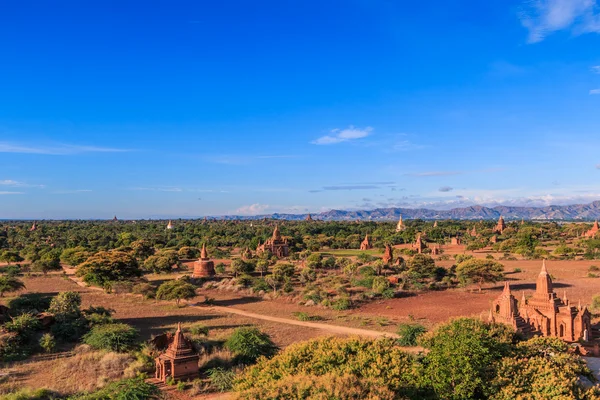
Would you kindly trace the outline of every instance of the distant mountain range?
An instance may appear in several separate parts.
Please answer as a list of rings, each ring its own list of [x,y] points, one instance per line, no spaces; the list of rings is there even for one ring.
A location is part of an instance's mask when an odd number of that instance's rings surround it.
[[[383,208],[371,210],[352,211],[342,210],[333,210],[311,215],[312,219],[330,221],[334,220],[345,221],[361,220],[366,221],[396,221],[401,215],[407,219],[421,219],[432,220],[436,219],[473,220],[486,220],[497,219],[501,215],[508,220],[578,220],[582,221],[600,219],[600,200],[589,204],[566,205],[562,206],[554,205],[543,207],[530,207],[496,206],[491,208],[482,206],[474,206],[444,210],[436,210],[421,208],[417,209],[403,208]],[[247,216],[225,216],[224,219],[240,219],[253,220],[267,218],[287,220],[304,220],[308,214],[287,214],[275,213],[267,215]]]

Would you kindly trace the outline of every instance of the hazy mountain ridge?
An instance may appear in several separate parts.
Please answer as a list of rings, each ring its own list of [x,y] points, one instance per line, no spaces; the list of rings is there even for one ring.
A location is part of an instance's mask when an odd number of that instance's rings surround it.
[[[443,210],[437,210],[422,208],[415,209],[405,208],[382,208],[370,210],[358,210],[354,211],[344,210],[332,210],[311,215],[314,220],[372,220],[376,221],[397,220],[401,215],[407,219],[450,219],[465,220],[496,219],[502,215],[507,219],[546,220],[591,220],[600,219],[600,201],[596,201],[589,204],[563,205],[552,205],[544,207],[500,206],[491,207],[479,206],[473,206]],[[274,213],[274,214],[251,216],[225,216],[224,219],[260,219],[267,218],[287,220],[301,220],[306,218],[307,214],[292,214]]]

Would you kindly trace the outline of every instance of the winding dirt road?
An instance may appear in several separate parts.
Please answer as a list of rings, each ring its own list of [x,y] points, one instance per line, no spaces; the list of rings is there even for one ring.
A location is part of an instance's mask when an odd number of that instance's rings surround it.
[[[397,334],[373,330],[369,330],[333,325],[322,323],[302,321],[259,314],[250,312],[229,307],[217,306],[211,306],[207,309],[221,312],[234,314],[257,319],[279,323],[299,326],[323,330],[337,334],[354,335],[377,338],[380,337],[399,338]]]

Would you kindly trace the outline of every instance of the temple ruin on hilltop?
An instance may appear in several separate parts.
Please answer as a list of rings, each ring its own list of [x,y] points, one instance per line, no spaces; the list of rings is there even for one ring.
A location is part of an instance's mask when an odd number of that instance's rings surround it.
[[[170,343],[166,351],[155,359],[155,378],[165,383],[169,377],[180,380],[191,379],[197,378],[199,373],[199,356],[195,353],[191,344],[185,337],[182,332],[180,323],[178,323],[177,330],[172,338]]]
[[[526,299],[524,292],[520,302],[512,295],[509,283],[505,282],[503,293],[493,302],[493,307],[489,316],[490,322],[499,322],[511,325],[517,330],[526,335],[536,335],[557,337],[569,342],[581,340],[588,341],[592,339],[591,314],[587,307],[582,307],[580,302],[577,306],[571,304],[565,293],[563,299],[558,298],[553,289],[552,280],[546,268],[545,259],[537,279],[535,292],[530,299]]]
[[[310,213],[309,212],[305,218],[305,221],[313,221],[313,220]]]
[[[360,249],[361,250],[368,250],[372,249],[372,245],[367,234],[365,237],[365,239],[361,242]]]
[[[204,243],[201,250],[200,258],[194,262],[194,267],[192,277],[195,278],[202,278],[211,277],[215,275],[214,261],[210,260]]]
[[[498,221],[496,225],[493,230],[493,234],[494,233],[502,234],[503,232],[506,228],[506,225],[503,216],[500,216]]]
[[[271,238],[267,240],[264,244],[258,244],[256,251],[257,255],[261,254],[268,250],[276,257],[281,258],[289,256],[289,248],[288,244],[287,239],[283,239],[280,233],[278,226],[276,225]]]

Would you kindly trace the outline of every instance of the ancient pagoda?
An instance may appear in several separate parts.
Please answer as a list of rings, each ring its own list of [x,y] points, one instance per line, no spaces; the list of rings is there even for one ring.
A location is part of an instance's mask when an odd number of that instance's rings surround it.
[[[536,335],[557,337],[569,342],[573,342],[581,340],[588,341],[592,339],[591,314],[587,307],[582,307],[580,303],[576,306],[569,301],[565,292],[562,299],[554,293],[552,280],[547,270],[544,259],[541,271],[536,281],[536,288],[532,298],[526,299],[524,292],[520,302],[511,294],[510,285],[506,282],[503,292],[493,303],[492,315],[494,321],[511,325],[517,330],[527,335]]]
[[[416,237],[415,241],[412,245],[412,249],[416,251],[416,252],[420,254],[424,251],[423,250],[427,248],[427,246],[423,240],[422,238],[422,234],[420,233],[418,233]]]
[[[361,242],[360,249],[361,250],[368,250],[372,249],[372,245],[367,234],[365,237],[365,239]]]
[[[37,226],[36,221],[34,221],[30,229],[31,233],[32,232],[37,230]]]
[[[289,256],[289,248],[288,244],[287,239],[283,239],[280,233],[278,226],[276,225],[271,238],[267,240],[263,245],[259,243],[256,252],[258,256],[268,250],[272,254],[278,258],[281,258]]]
[[[392,247],[388,244],[386,244],[385,247],[385,251],[382,259],[383,259],[384,264],[389,264],[392,260],[393,262],[393,251]]]
[[[313,220],[310,213],[309,212],[305,218],[305,221],[310,222],[308,221],[313,221]]]
[[[166,228],[168,230],[169,230],[173,229],[173,225],[171,220],[170,219]]]
[[[405,230],[406,228],[403,222],[402,215],[400,215],[399,220],[396,227],[396,232],[400,232]]]
[[[503,216],[500,216],[498,221],[496,225],[493,230],[493,234],[494,233],[502,234],[503,232],[506,228],[506,225]]]
[[[199,371],[199,356],[195,353],[191,344],[184,336],[181,329],[181,325],[179,322],[177,330],[165,352],[155,359],[155,378],[165,383],[170,376],[174,379],[183,380],[194,379],[198,377]]]
[[[192,277],[195,278],[202,278],[211,277],[215,275],[214,262],[209,259],[205,244],[203,244],[200,257],[197,261],[194,262],[194,267]]]
[[[584,237],[589,238],[593,238],[597,235],[600,230],[600,227],[597,219],[592,227],[592,228],[584,233]]]

